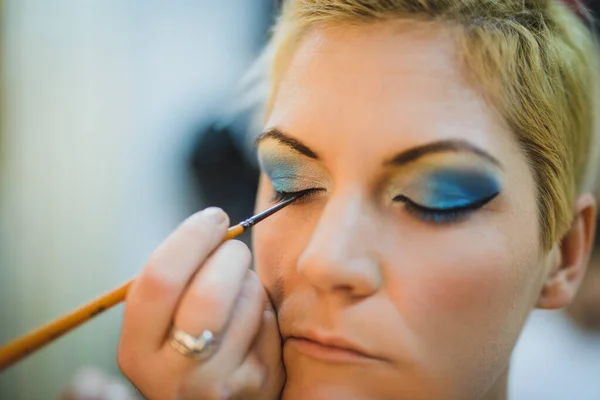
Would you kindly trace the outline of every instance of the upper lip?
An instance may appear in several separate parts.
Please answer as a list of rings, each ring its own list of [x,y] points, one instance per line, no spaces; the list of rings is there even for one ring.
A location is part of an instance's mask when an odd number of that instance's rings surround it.
[[[352,352],[368,358],[377,359],[384,359],[373,354],[356,343],[350,340],[334,334],[328,333],[308,331],[296,332],[288,336],[285,340],[294,339],[303,339],[312,341],[324,346],[335,348]]]

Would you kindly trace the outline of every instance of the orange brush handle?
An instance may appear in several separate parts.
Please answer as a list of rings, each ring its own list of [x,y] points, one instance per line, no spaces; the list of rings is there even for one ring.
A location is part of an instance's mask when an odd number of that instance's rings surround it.
[[[82,324],[108,309],[116,305],[125,300],[128,291],[134,280],[133,279],[104,295],[38,329],[15,340],[0,348],[0,370],[1,370],[11,365]],[[239,224],[228,229],[224,241],[234,238],[245,231],[244,227]]]

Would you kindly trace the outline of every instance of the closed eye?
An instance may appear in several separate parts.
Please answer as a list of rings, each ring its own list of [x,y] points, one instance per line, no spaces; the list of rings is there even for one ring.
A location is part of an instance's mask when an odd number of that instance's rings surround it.
[[[287,200],[297,196],[297,200],[293,203],[296,204],[306,201],[312,197],[319,192],[326,190],[321,188],[311,188],[303,190],[292,192],[279,191],[275,191],[272,200],[274,202],[279,202]]]
[[[463,204],[454,207],[440,208],[432,208],[418,203],[403,195],[395,196],[394,201],[403,203],[407,211],[418,218],[426,222],[439,223],[437,224],[457,222],[467,217],[477,210],[483,207],[499,195],[499,192],[496,193],[476,201],[467,204]]]

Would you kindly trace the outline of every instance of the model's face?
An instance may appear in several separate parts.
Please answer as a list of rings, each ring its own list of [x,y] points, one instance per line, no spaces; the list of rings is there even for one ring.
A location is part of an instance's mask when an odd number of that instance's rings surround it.
[[[254,247],[258,274],[275,303],[284,344],[284,363],[288,374],[283,399],[478,399],[504,372],[524,320],[538,298],[546,267],[540,248],[535,187],[527,161],[513,137],[478,94],[464,83],[453,47],[441,30],[384,25],[354,28],[343,27],[312,31],[301,43],[283,79],[264,136],[259,140],[258,151],[262,172],[257,209],[264,209],[289,193],[309,189],[319,190],[261,223],[254,231]]]

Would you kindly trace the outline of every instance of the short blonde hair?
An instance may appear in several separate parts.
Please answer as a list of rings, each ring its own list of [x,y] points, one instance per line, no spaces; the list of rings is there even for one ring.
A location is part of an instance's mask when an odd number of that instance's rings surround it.
[[[267,81],[270,85],[266,113],[270,113],[282,77],[301,38],[311,27],[327,25],[371,23],[395,19],[421,19],[442,23],[456,33],[457,44],[466,74],[507,122],[528,158],[536,182],[542,245],[547,250],[566,233],[572,222],[574,200],[579,193],[592,190],[595,174],[593,151],[596,147],[596,136],[598,65],[597,49],[592,32],[574,12],[558,0],[291,0],[286,2],[263,60],[270,65]]]

